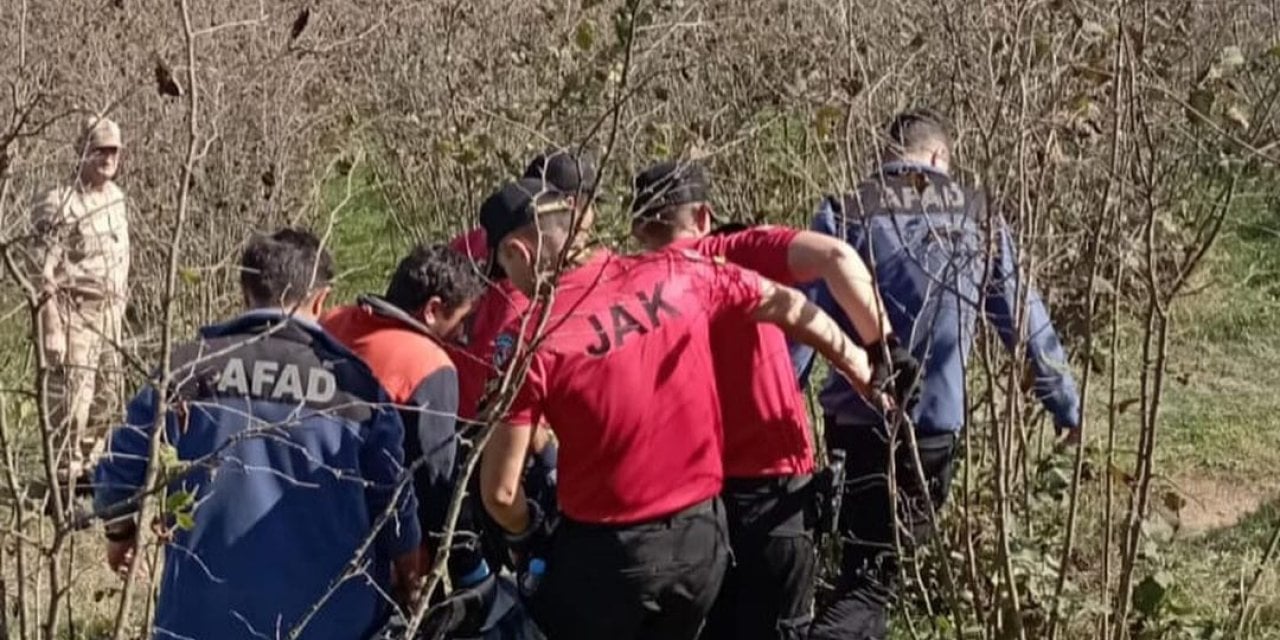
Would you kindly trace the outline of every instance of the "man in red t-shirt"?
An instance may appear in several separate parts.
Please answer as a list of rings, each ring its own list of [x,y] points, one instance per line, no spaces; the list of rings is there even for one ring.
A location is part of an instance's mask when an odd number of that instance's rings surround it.
[[[867,356],[840,332],[835,322],[807,302],[798,291],[776,285],[751,272],[689,252],[674,251],[624,258],[577,243],[586,222],[564,195],[548,189],[543,181],[527,179],[506,185],[485,202],[480,215],[489,240],[490,254],[520,291],[539,302],[531,323],[509,325],[503,333],[516,345],[534,345],[526,357],[517,349],[506,357],[526,358],[527,371],[504,418],[487,443],[481,471],[481,498],[517,552],[546,558],[546,571],[534,600],[534,613],[551,638],[694,639],[717,593],[727,561],[723,507],[718,498],[723,482],[721,417],[710,348],[712,324],[733,319],[777,323],[797,340],[814,346],[854,383],[868,389],[871,372]],[[546,542],[541,513],[526,500],[521,480],[532,424],[551,423],[560,445],[558,491],[562,521]]]
[[[494,350],[513,348],[510,344],[495,345],[494,341],[503,327],[529,310],[529,300],[512,285],[498,265],[488,262],[489,252],[484,227],[478,227],[451,240],[450,246],[475,261],[491,277],[491,285],[476,305],[473,315],[469,318],[466,334],[466,353],[456,360],[466,360],[467,364],[460,367],[461,386],[460,413],[464,418],[474,418],[486,384],[502,373],[493,366]],[[565,195],[589,227],[595,215],[593,198],[597,173],[593,159],[590,155],[578,154],[566,149],[551,149],[533,158],[523,173],[522,179],[536,180]]]
[[[489,285],[468,319],[462,346],[454,345],[450,350],[458,369],[459,387],[459,415],[466,428],[475,427],[481,402],[491,384],[501,379],[503,367],[495,365],[495,357],[504,363],[515,344],[508,335],[497,345],[496,340],[504,327],[527,315],[530,308],[528,299],[515,288],[496,265],[488,265],[488,244],[483,227],[478,227],[453,239],[449,246],[461,254],[469,257],[480,271],[490,275]],[[524,177],[543,181],[569,198],[581,215],[595,217],[591,197],[595,188],[596,172],[593,158],[563,149],[551,149],[532,159],[524,172]],[[535,432],[526,471],[525,489],[547,514],[558,512],[555,497],[556,463],[558,450],[547,426],[542,424]],[[506,555],[500,540],[486,535],[483,545],[491,563],[505,560]],[[468,491],[475,496],[479,494],[478,477],[473,477]]]
[[[724,427],[725,501],[734,560],[701,638],[733,640],[789,640],[803,636],[809,623],[816,563],[810,493],[814,455],[808,418],[784,336],[776,327],[731,318],[713,327],[712,348]],[[646,169],[634,179],[632,234],[650,251],[690,251],[729,261],[789,287],[821,277],[833,292],[838,292],[844,309],[859,331],[863,344],[879,345],[888,329],[870,274],[856,252],[832,237],[780,227],[760,226],[725,234],[711,233],[715,215],[710,202],[708,178],[699,163],[666,161]]]

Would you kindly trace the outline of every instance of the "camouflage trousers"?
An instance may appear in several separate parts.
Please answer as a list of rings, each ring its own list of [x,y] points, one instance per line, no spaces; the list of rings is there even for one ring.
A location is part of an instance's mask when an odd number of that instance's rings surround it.
[[[56,467],[62,472],[75,477],[86,471],[103,451],[107,431],[120,417],[119,393],[122,374],[119,347],[121,342],[124,301],[107,297],[87,297],[74,294],[60,294],[48,303],[57,305],[44,314],[45,332],[43,346],[48,367],[48,394],[50,423],[56,435]]]

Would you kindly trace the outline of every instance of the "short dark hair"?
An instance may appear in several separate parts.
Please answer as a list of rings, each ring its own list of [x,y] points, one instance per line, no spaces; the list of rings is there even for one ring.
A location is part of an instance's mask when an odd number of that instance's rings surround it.
[[[945,117],[935,110],[927,108],[920,108],[902,112],[895,116],[886,129],[889,153],[896,154],[926,150],[931,143],[941,143],[950,148],[951,141],[950,125]]]
[[[411,253],[401,260],[389,283],[385,296],[388,302],[409,313],[417,312],[433,297],[438,297],[448,310],[455,309],[467,301],[477,298],[483,293],[485,282],[469,259],[444,245],[422,245],[415,247]]]
[[[282,228],[269,235],[255,234],[244,250],[241,261],[240,284],[249,301],[256,306],[290,305],[302,302],[315,290],[329,286],[333,276],[333,263],[329,252],[322,247],[319,239],[308,231],[292,228]]]

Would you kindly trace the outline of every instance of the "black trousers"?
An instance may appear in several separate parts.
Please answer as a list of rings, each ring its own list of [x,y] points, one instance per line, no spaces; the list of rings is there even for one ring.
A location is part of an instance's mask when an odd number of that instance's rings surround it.
[[[813,533],[813,497],[809,485],[810,475],[769,478],[729,478],[721,497],[726,505],[732,561],[701,638],[705,640],[798,640],[804,637],[812,618],[810,614],[816,563]]]
[[[692,640],[697,637],[722,582],[728,559],[728,543],[723,503],[717,498],[690,507],[669,517],[638,524],[617,527],[579,523],[564,517],[556,530],[547,562],[547,572],[533,598],[533,616],[550,640]]]
[[[896,552],[894,534],[894,507],[891,503],[888,479],[890,443],[883,427],[837,425],[828,417],[826,432],[827,447],[846,450],[846,483],[839,524],[842,540],[841,570],[833,600],[818,614],[809,636],[811,640],[880,640],[887,636],[888,607],[894,599],[899,575],[899,558]],[[894,454],[897,497],[897,515],[901,525],[900,541],[905,552],[926,542],[935,528],[930,516],[930,503],[936,511],[944,504],[952,479],[957,439],[956,434],[916,435],[919,459],[927,487],[921,487],[915,458],[903,433]]]

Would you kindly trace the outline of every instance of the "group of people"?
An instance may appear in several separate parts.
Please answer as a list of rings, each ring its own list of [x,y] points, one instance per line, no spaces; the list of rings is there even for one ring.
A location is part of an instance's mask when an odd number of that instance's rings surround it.
[[[431,606],[429,638],[708,639],[885,638],[902,554],[927,539],[946,497],[965,413],[965,365],[982,315],[1011,348],[1022,342],[1035,391],[1067,443],[1078,441],[1080,406],[1065,355],[1038,294],[1019,280],[1013,236],[978,194],[950,178],[951,135],[943,119],[931,111],[909,111],[892,119],[877,166],[853,193],[823,199],[810,230],[731,224],[717,215],[708,173],[695,161],[662,161],[635,175],[628,218],[641,252],[625,256],[593,242],[597,170],[590,157],[556,149],[534,158],[522,176],[501,185],[481,204],[478,228],[447,244],[417,246],[399,263],[385,290],[332,309],[327,304],[335,266],[317,236],[291,227],[250,239],[240,259],[244,312],[175,349],[167,376],[159,374],[132,400],[92,478],[97,513],[106,515],[107,560],[117,570],[131,563],[140,526],[164,530],[166,553],[154,623],[156,636],[186,638],[371,638],[417,605]],[[177,452],[167,483],[169,509],[156,524],[135,520],[156,443]],[[819,394],[829,463],[818,462],[803,395],[814,351],[829,361],[831,374]],[[840,572],[831,595],[816,605],[817,541],[826,520],[840,542]],[[420,593],[449,532],[448,595]],[[483,443],[478,473],[467,482],[462,454]],[[450,529],[450,503],[463,495],[457,526]]]

